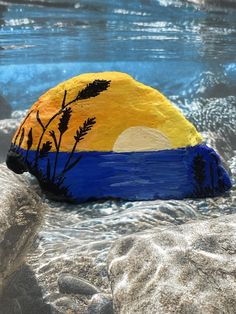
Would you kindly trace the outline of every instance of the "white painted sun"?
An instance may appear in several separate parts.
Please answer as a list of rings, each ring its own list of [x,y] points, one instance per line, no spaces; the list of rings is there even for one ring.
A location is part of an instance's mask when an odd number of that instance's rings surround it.
[[[113,149],[114,152],[128,152],[149,151],[156,151],[160,150],[171,149],[172,147],[171,143],[167,137],[163,133],[156,129],[143,126],[132,127],[128,128],[121,133],[114,144]]]

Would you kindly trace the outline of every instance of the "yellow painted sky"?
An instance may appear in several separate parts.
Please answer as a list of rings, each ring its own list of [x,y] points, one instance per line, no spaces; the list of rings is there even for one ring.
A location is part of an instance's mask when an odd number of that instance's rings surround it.
[[[96,117],[96,123],[81,142],[77,145],[77,151],[112,151],[114,143],[122,132],[131,127],[143,126],[156,129],[167,137],[171,144],[171,148],[177,148],[186,146],[199,144],[202,140],[201,136],[190,122],[158,91],[141,83],[136,81],[127,74],[118,72],[105,72],[103,73],[84,74],[66,81],[51,89],[39,98],[39,99],[31,108],[32,112],[23,126],[25,130],[25,136],[21,146],[22,148],[27,149],[27,134],[32,126],[33,132],[33,143],[31,150],[36,149],[42,130],[36,118],[36,112],[38,111],[43,124],[46,125],[49,120],[61,107],[63,97],[65,89],[67,90],[67,96],[66,103],[74,99],[80,90],[81,90],[96,79],[111,81],[110,86],[106,91],[101,92],[98,96],[83,100],[80,100],[70,106],[72,110],[72,114],[69,124],[69,129],[63,134],[60,151],[71,151],[74,144],[74,136],[78,128],[89,118]],[[58,116],[49,126],[42,140],[42,144],[48,141],[53,141],[48,132],[54,130],[58,139],[59,137],[58,124],[61,116]],[[54,144],[51,151],[55,151]],[[16,144],[20,141],[18,137]]]

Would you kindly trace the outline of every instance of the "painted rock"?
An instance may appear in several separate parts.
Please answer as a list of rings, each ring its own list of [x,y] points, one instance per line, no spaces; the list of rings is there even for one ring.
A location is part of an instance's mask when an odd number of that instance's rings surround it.
[[[231,183],[228,175],[222,166],[219,157],[213,149],[203,144],[201,135],[197,132],[194,126],[158,91],[135,80],[127,74],[116,72],[106,72],[80,75],[60,84],[43,95],[39,99],[32,107],[13,138],[6,162],[9,168],[18,173],[28,171],[37,177],[42,188],[55,199],[79,202],[95,199],[114,198],[130,200],[172,199],[180,199],[188,197],[200,197],[215,196],[231,188]]]

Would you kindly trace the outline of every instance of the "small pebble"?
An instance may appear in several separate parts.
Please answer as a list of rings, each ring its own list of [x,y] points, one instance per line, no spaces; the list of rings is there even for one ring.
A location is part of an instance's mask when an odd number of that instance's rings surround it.
[[[91,295],[96,294],[100,292],[99,289],[85,280],[81,278],[77,277],[67,274],[61,274],[58,279],[59,290],[61,293],[72,294],[76,294]]]
[[[73,308],[73,304],[74,302],[72,298],[70,297],[64,296],[56,300],[54,304],[58,307],[62,306],[61,307]]]
[[[93,296],[88,307],[86,314],[113,314],[113,304],[111,296],[99,293],[94,295]]]

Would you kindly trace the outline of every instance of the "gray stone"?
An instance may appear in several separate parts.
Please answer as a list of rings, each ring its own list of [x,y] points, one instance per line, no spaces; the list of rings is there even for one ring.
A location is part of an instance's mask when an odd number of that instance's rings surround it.
[[[0,314],[17,314],[15,313],[24,314],[53,314],[53,307],[45,302],[35,274],[32,270],[28,265],[25,264],[20,267],[20,269],[12,274],[9,279],[7,285],[4,289],[2,297],[0,301]]]
[[[233,214],[214,219],[165,228],[157,228],[138,234],[125,237],[115,242],[108,255],[108,270],[112,288],[114,313],[123,314],[152,314],[177,313],[206,314],[235,313],[236,309],[236,214]]]
[[[113,314],[113,307],[112,298],[111,296],[100,293],[93,295],[93,296],[88,307],[86,314]]]
[[[72,275],[68,274],[63,274],[63,273],[59,276],[58,280],[59,290],[61,293],[72,294],[78,294],[91,295],[95,294],[99,292],[99,289],[84,279],[82,278],[76,277]]]
[[[26,111],[15,111],[14,113],[13,111],[11,118],[0,120],[0,148],[1,146],[0,153],[0,162],[4,162],[6,160],[6,156],[9,149],[10,148],[11,140],[22,120],[26,114]]]
[[[12,110],[10,106],[7,102],[5,98],[0,94],[0,119],[10,118],[9,117],[11,116],[11,112]]]
[[[74,294],[67,294],[59,292],[58,285],[58,278],[63,269],[68,274],[72,275],[76,278],[83,278],[97,287],[102,291],[107,294],[111,293],[109,283],[107,276],[106,267],[105,263],[99,264],[93,257],[85,255],[87,251],[83,251],[84,255],[80,256],[79,244],[72,246],[74,247],[73,252],[68,250],[62,251],[58,243],[58,229],[63,235],[63,226],[58,227],[58,217],[62,214],[61,210],[63,207],[58,208],[58,205],[54,204],[57,206],[53,211],[52,206],[46,213],[45,221],[39,235],[43,238],[44,245],[37,247],[32,255],[28,255],[27,261],[31,266],[38,279],[39,285],[44,294],[44,301],[52,305],[54,314],[55,308],[60,314],[73,313],[85,314],[91,299],[92,295]],[[71,229],[71,222],[75,223],[74,219],[71,215],[71,206],[68,212],[68,205],[64,203],[65,209],[67,208],[67,212],[63,214],[64,225],[65,229],[68,221]],[[49,225],[48,216],[50,211],[51,218],[55,224],[56,229]],[[48,233],[48,245],[45,245],[45,241]],[[69,243],[65,241],[65,247],[69,249]],[[77,241],[81,241],[80,236]],[[46,254],[42,254],[42,252],[46,252]],[[45,235],[45,229],[47,233]]]
[[[40,197],[35,191],[31,189],[29,182],[21,176],[15,174],[11,171],[3,164],[0,167],[0,249],[0,296],[3,290],[3,289],[8,282],[10,275],[18,269],[22,264],[26,255],[29,250],[34,239],[38,228],[42,219],[43,206]]]
[[[0,148],[1,146],[0,155],[0,162],[4,162],[6,160],[6,156],[9,149],[10,148],[11,140],[17,128],[18,122],[17,120],[13,119],[3,119],[5,120],[0,120]]]
[[[73,298],[74,297],[68,296],[64,296],[63,294],[63,296],[59,298],[55,301],[53,305],[60,309],[60,312],[58,313],[67,313],[65,312],[70,311],[74,313],[75,313],[79,312],[80,308],[80,307],[77,303]]]

